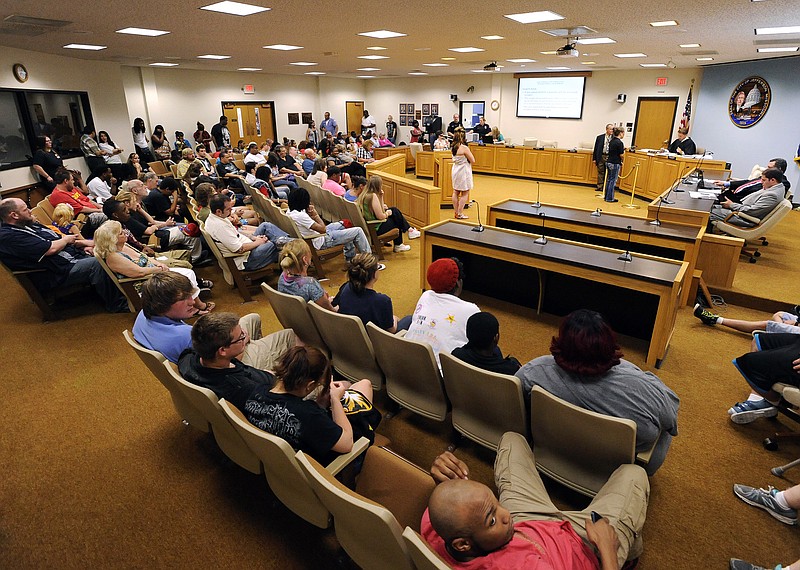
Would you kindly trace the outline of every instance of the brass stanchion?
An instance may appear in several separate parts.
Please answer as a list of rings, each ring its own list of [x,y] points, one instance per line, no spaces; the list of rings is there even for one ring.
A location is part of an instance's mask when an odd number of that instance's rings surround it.
[[[641,163],[637,161],[634,167],[634,178],[633,185],[631,189],[631,196],[630,203],[622,206],[623,208],[632,209],[640,209],[641,206],[633,203],[635,196],[635,189],[638,178],[638,170]]]

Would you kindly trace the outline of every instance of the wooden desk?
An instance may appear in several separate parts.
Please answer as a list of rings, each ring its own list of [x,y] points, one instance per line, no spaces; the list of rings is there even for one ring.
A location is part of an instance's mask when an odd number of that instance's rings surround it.
[[[404,177],[405,176],[406,168],[405,156],[400,153],[395,153],[372,162],[365,165],[368,177],[372,174],[385,174],[383,173],[393,174]]]
[[[630,334],[649,341],[647,363],[660,368],[674,330],[681,289],[688,263],[666,260],[633,253],[633,261],[629,263],[618,260],[620,251],[552,238],[545,246],[534,243],[536,236],[522,232],[486,226],[484,232],[472,232],[474,224],[452,221],[445,221],[422,229],[423,254],[421,258],[421,287],[426,288],[425,277],[428,265],[437,258],[456,255],[465,262],[466,275],[465,289],[506,299],[521,305],[535,297],[537,308],[562,315],[578,308],[602,310],[613,328],[623,334]],[[547,280],[550,286],[545,290]]]
[[[541,222],[540,213],[545,213],[546,235],[601,246],[625,250],[628,236],[627,226],[631,226],[631,237],[630,250],[649,255],[684,261],[689,263],[684,278],[682,304],[686,303],[701,241],[705,233],[705,227],[689,226],[665,222],[658,226],[651,225],[648,220],[636,216],[602,213],[600,217],[591,216],[592,210],[546,204],[534,209],[531,201],[515,200],[505,200],[488,206],[487,225],[540,234]]]

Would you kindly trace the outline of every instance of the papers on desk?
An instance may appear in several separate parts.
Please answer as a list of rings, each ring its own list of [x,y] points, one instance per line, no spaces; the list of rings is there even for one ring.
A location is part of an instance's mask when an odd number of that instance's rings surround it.
[[[705,190],[703,191],[690,191],[689,196],[694,199],[710,199],[715,200],[718,195],[713,192]]]

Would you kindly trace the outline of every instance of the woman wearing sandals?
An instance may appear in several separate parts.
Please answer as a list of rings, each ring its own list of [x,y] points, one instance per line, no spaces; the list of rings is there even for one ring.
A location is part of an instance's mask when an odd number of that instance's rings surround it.
[[[466,142],[465,131],[461,126],[455,130],[451,150],[453,157],[452,177],[453,193],[452,197],[455,219],[468,219],[468,216],[463,211],[469,200],[469,192],[473,187],[472,164],[476,161]]]

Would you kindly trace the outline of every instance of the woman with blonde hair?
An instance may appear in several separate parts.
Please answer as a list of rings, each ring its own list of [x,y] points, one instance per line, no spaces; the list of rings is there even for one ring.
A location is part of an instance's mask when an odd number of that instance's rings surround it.
[[[467,219],[470,217],[462,212],[469,200],[469,192],[473,187],[472,164],[476,161],[466,142],[465,130],[461,127],[455,129],[451,150],[453,157],[452,177],[453,193],[452,198],[455,219]]]
[[[392,300],[386,295],[375,291],[374,286],[378,278],[378,259],[373,253],[360,253],[354,257],[348,269],[348,280],[340,289],[333,301],[333,305],[337,306],[340,313],[359,317],[365,325],[370,322],[391,333],[395,333],[397,329],[398,318],[393,314]]]
[[[69,203],[59,203],[54,209],[52,216],[52,224],[45,226],[63,235],[75,234],[79,236],[79,239],[82,239],[78,226],[73,222],[74,218],[74,209]]]
[[[408,232],[410,240],[420,236],[419,231],[408,223],[399,209],[395,207],[387,207],[384,202],[384,194],[382,188],[382,179],[377,175],[373,175],[369,180],[365,189],[358,197],[356,201],[359,206],[366,221],[379,220],[383,222],[376,228],[379,235],[395,229],[399,229],[399,235],[394,240],[394,253],[409,251],[411,247],[403,243],[403,233]]]
[[[313,302],[326,309],[336,312],[337,308],[333,306],[329,295],[322,287],[318,280],[307,275],[307,270],[311,263],[311,252],[307,243],[301,239],[296,239],[289,242],[284,246],[279,255],[279,261],[282,271],[278,283],[278,291],[287,294],[301,297],[307,302]]]
[[[186,276],[192,284],[193,290],[194,307],[198,310],[198,315],[206,314],[214,308],[215,304],[211,302],[204,302],[199,298],[200,288],[209,289],[213,288],[213,283],[208,280],[198,279],[193,270],[184,268],[176,267],[171,268],[167,265],[149,257],[145,254],[136,250],[127,244],[127,235],[119,221],[110,220],[103,223],[96,231],[94,237],[94,254],[105,261],[109,268],[120,278],[137,278],[165,271],[172,271]]]
[[[367,164],[375,161],[373,156],[372,149],[374,145],[373,141],[370,139],[365,139],[360,147],[359,146],[356,152],[356,159],[359,163],[363,164]]]

